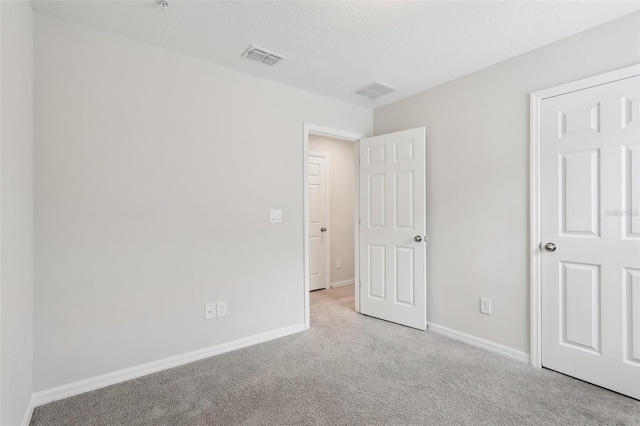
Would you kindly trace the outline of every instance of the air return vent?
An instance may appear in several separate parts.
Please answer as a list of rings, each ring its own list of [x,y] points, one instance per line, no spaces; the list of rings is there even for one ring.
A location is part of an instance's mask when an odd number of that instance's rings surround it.
[[[397,91],[397,89],[388,85],[375,81],[374,81],[354,91],[354,93],[365,97],[372,100],[395,91]]]
[[[262,63],[266,65],[273,66],[277,64],[285,58],[283,55],[276,54],[265,49],[252,45],[244,52],[243,56],[254,61]]]

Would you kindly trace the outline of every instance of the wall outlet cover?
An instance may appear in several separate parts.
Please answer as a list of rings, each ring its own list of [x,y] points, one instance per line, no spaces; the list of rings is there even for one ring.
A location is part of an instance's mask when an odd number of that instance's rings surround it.
[[[205,320],[214,319],[216,318],[216,303],[208,303],[203,306],[205,306],[204,311],[205,309]]]
[[[277,210],[273,209],[271,210],[270,211],[270,223],[282,223],[282,212],[281,210]]]
[[[216,304],[217,317],[222,317],[227,315],[227,308],[226,301],[221,301]]]
[[[491,313],[491,299],[481,298],[480,301],[480,312],[486,314],[490,315]]]

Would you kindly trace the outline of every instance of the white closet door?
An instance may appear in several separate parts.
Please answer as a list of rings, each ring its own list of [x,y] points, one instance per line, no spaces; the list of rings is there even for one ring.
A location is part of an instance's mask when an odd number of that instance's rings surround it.
[[[542,100],[541,105],[542,212],[542,365],[546,367],[636,398],[640,397],[640,78],[638,76]]]

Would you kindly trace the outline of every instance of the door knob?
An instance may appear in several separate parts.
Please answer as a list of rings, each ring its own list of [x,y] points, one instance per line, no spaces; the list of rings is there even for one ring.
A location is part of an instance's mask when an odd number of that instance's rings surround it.
[[[422,237],[419,235],[418,235],[414,237],[414,241],[419,242],[423,241],[422,240]]]
[[[546,244],[545,243],[544,249],[550,252],[551,252],[555,251],[557,248],[555,244],[551,242],[550,242]]]
[[[322,233],[323,232],[324,232],[328,229],[325,227],[323,227],[320,229]]]

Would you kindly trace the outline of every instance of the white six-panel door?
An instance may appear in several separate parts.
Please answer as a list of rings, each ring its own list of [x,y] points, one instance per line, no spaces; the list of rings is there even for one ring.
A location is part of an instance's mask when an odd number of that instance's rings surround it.
[[[542,284],[542,365],[546,367],[636,398],[640,398],[640,77],[637,76],[546,99],[541,102],[541,129]]]
[[[310,291],[326,288],[327,278],[326,268],[327,226],[326,191],[326,158],[313,154],[309,156],[309,177],[308,181],[309,211],[309,283]]]
[[[425,159],[425,128],[419,128],[360,140],[359,154],[360,158],[359,187],[360,201],[360,305],[361,313],[423,330],[426,329],[426,247],[425,234],[426,230]]]

